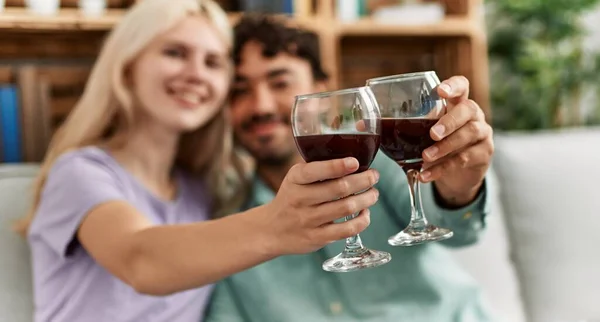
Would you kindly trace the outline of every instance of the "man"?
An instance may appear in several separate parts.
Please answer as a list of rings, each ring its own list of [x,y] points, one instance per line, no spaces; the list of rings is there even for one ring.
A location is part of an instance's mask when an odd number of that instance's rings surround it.
[[[380,172],[380,179],[376,186],[380,193],[379,201],[371,209],[371,225],[360,235],[369,248],[391,252],[393,261],[380,267],[348,273],[330,273],[322,270],[321,262],[341,252],[343,240],[310,254],[280,257],[224,280],[218,286],[206,321],[299,322],[343,321],[437,321],[487,321],[492,320],[482,302],[476,282],[459,268],[445,248],[474,244],[483,228],[487,207],[485,176],[493,153],[492,132],[477,104],[468,99],[469,83],[462,77],[452,77],[440,86],[439,94],[449,100],[449,112],[432,131],[432,136],[438,143],[424,153],[427,170],[421,179],[431,183],[423,187],[424,206],[431,222],[454,230],[454,237],[445,241],[410,247],[390,247],[386,239],[404,228],[409,220],[410,199],[405,175],[397,165],[380,152],[371,166]],[[234,51],[236,63],[236,78],[233,86],[231,111],[237,142],[255,158],[257,167],[247,207],[258,206],[271,200],[291,166],[302,161],[295,147],[289,119],[295,95],[326,90],[327,75],[321,66],[317,39],[313,34],[286,26],[272,18],[247,16],[236,27],[236,45]]]

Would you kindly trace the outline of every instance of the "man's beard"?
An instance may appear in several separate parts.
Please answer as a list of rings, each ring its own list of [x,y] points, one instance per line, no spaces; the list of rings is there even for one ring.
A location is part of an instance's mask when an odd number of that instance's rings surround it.
[[[256,150],[252,150],[245,147],[238,141],[236,143],[252,156],[258,167],[274,167],[278,168],[288,166],[294,161],[295,155],[295,149],[293,148],[286,149],[282,148],[281,151],[271,151],[264,153],[259,148]],[[252,126],[272,122],[279,122],[286,125],[291,126],[288,118],[284,118],[279,115],[271,113],[267,113],[265,114],[256,114],[244,122],[242,124],[242,130],[249,130]],[[258,138],[259,142],[259,145],[266,144],[274,138],[268,137]],[[289,144],[294,145],[293,141]]]
[[[278,154],[261,155],[257,155],[253,153],[251,153],[256,161],[258,167],[264,166],[265,167],[274,167],[278,168],[286,166],[291,164],[294,158],[294,152],[290,151],[286,151],[286,152]]]
[[[255,114],[246,120],[241,124],[242,129],[246,131],[250,129],[253,125],[259,125],[263,123],[278,122],[291,126],[290,120],[279,115],[272,113],[265,113],[263,114]]]
[[[279,168],[292,165],[296,157],[296,150],[291,147],[288,149],[280,149],[280,151],[261,151],[261,148],[253,149],[246,145],[241,143],[238,137],[234,137],[235,150],[244,155],[251,158],[257,167],[270,167]]]

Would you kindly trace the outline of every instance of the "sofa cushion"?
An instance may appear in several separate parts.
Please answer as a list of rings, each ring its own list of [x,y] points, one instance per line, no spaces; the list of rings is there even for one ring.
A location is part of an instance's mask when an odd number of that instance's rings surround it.
[[[33,320],[33,306],[31,273],[29,253],[26,241],[11,230],[11,224],[15,219],[24,215],[28,209],[31,195],[31,184],[37,171],[37,165],[0,165],[0,259],[0,306],[0,315],[2,321],[29,322]]]
[[[523,297],[529,316],[528,321],[570,321],[600,318],[600,253],[598,249],[600,242],[600,150],[600,128],[583,128],[558,131],[496,134],[496,150],[494,164],[500,182],[502,198],[511,240],[511,250],[521,284]]]
[[[521,299],[519,282],[510,255],[509,242],[507,230],[505,223],[504,213],[499,194],[498,178],[494,170],[491,168],[486,178],[489,182],[488,198],[491,203],[491,211],[486,218],[486,229],[477,243],[469,247],[452,249],[455,257],[464,269],[480,283],[485,296],[499,321],[525,322],[524,310]]]

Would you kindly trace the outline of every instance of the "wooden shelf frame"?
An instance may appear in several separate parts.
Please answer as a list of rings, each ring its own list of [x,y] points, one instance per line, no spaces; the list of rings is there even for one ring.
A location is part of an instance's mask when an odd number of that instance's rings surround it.
[[[87,30],[109,30],[116,24],[125,13],[125,9],[108,9],[103,16],[95,17],[84,16],[78,8],[60,8],[58,15],[48,16],[31,14],[27,8],[8,7],[0,15],[0,29],[3,32],[23,30],[56,31]]]
[[[321,25],[340,36],[351,35],[363,35],[367,36],[380,35],[413,36],[438,36],[442,35],[455,36],[476,34],[480,30],[473,20],[466,17],[455,17],[451,16],[438,23],[415,26],[384,23],[380,23],[369,18],[365,18],[351,23],[343,23],[338,21],[333,17],[328,17],[322,14],[312,15],[309,8],[304,8],[302,12],[294,17],[300,24],[309,26],[313,29]],[[78,8],[61,8],[58,14],[53,16],[46,16],[31,14],[27,8],[8,7],[0,15],[0,30],[6,32],[24,30],[46,31],[53,32],[85,30],[101,30],[108,31],[117,23],[125,13],[127,9],[108,9],[104,15],[96,17],[83,15]],[[241,13],[229,13],[230,19],[233,23],[238,19]]]
[[[437,23],[418,25],[404,25],[385,23],[381,23],[368,18],[363,19],[350,23],[346,23],[334,22],[336,32],[341,36],[356,36],[360,35],[369,36],[399,36],[403,37],[414,36],[422,36],[426,37],[439,36],[470,36],[476,34],[478,29],[473,22],[473,21],[464,17],[448,17]]]
[[[345,82],[347,67],[343,65],[344,54],[348,52],[348,48],[343,48],[343,40],[350,37],[361,38],[365,41],[376,38],[391,38],[402,40],[413,38],[426,38],[431,40],[445,38],[449,41],[454,42],[454,46],[446,47],[437,51],[435,65],[442,69],[443,76],[464,75],[471,81],[471,98],[480,104],[489,119],[491,118],[491,111],[489,97],[489,73],[487,47],[487,39],[483,15],[483,0],[437,0],[445,6],[446,15],[444,19],[436,23],[418,25],[382,23],[370,18],[363,18],[356,21],[345,23],[336,19],[336,0],[318,0],[318,6],[315,14],[325,28],[319,33],[321,39],[323,60],[332,77],[330,87],[335,88],[360,85]],[[394,41],[391,41],[388,47],[394,46]],[[365,46],[359,46],[363,51]]]
[[[483,18],[483,0],[436,0],[443,3],[446,9],[446,16],[442,21],[417,26],[385,23],[366,17],[353,22],[341,22],[336,19],[335,0],[295,0],[294,15],[289,23],[314,31],[320,39],[322,63],[331,77],[329,85],[332,90],[352,84],[356,85],[373,70],[364,72],[371,65],[379,73],[395,73],[406,72],[407,63],[399,60],[405,59],[409,61],[419,59],[416,50],[424,50],[425,60],[428,64],[434,66],[442,78],[462,74],[471,80],[471,98],[480,104],[489,118],[491,114],[489,103],[489,77],[486,33]],[[33,14],[25,7],[6,7],[0,16],[0,81],[17,78],[21,73],[10,74],[6,72],[6,62],[41,60],[61,61],[71,59],[93,62],[107,32],[113,28],[126,13],[128,9],[108,9],[104,15],[99,17],[85,16],[77,7],[61,8],[56,16],[42,16]],[[71,98],[50,97],[44,104],[52,110],[45,114],[56,117],[65,114],[72,103]],[[54,88],[55,74],[40,75],[40,91]],[[388,60],[387,64],[395,68],[383,69],[377,60],[379,56]],[[230,21],[235,24],[241,13],[229,12]],[[368,57],[373,54],[369,62],[362,64],[359,59]],[[410,69],[419,69],[426,65],[417,63]],[[40,154],[36,154],[30,161],[36,161]],[[412,40],[422,45],[413,45]]]

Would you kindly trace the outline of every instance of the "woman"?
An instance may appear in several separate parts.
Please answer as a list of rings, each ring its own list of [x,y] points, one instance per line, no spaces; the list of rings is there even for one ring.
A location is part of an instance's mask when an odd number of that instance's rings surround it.
[[[211,0],[143,0],[131,9],[109,36],[99,56],[81,99],[52,142],[38,180],[33,211],[20,228],[28,238],[32,251],[36,312],[35,321],[199,321],[213,283],[227,276],[281,255],[311,252],[331,242],[356,234],[369,224],[368,212],[348,223],[334,224],[335,220],[372,205],[377,199],[377,191],[351,196],[355,192],[373,187],[377,174],[373,171],[354,175],[359,163],[352,159],[298,165],[291,170],[273,202],[245,212],[210,221],[209,216],[231,202],[220,197],[225,190],[224,169],[229,166],[231,137],[224,107],[232,73],[230,58],[231,30],[225,13]]]

